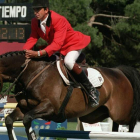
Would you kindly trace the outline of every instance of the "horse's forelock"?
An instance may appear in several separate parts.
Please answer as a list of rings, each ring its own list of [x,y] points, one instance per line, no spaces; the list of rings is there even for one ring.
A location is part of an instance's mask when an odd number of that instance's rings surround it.
[[[0,55],[0,58],[9,57],[16,55],[24,55],[25,53],[25,51],[12,51],[14,52],[10,52]]]

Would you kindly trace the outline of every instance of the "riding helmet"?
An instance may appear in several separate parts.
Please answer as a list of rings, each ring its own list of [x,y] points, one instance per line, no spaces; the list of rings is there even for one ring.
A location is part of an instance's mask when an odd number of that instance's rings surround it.
[[[49,8],[49,0],[33,0],[32,7],[33,8],[37,8],[44,7]]]

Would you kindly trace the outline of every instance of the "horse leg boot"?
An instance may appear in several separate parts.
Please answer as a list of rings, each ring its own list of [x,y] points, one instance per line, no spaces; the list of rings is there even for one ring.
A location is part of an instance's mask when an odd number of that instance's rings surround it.
[[[80,66],[76,63],[75,63],[73,68],[72,70],[74,73],[75,77],[78,82],[80,82],[88,96],[90,105],[93,107],[97,106],[99,103],[99,94],[100,94],[96,88],[94,87],[93,86],[90,82],[86,75]]]

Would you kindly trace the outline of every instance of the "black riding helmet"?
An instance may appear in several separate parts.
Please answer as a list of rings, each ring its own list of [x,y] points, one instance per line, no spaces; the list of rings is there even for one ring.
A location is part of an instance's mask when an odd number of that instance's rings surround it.
[[[49,8],[49,0],[33,0],[32,7],[33,8],[39,8],[44,7]]]

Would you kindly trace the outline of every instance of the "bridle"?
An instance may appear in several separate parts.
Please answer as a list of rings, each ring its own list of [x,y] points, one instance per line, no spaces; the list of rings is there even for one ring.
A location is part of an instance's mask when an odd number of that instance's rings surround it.
[[[22,64],[22,68],[24,65],[24,68],[20,73],[17,78],[16,77],[14,81],[9,88],[3,93],[0,93],[1,96],[0,99],[4,97],[4,96],[8,94],[9,97],[12,98],[20,94],[18,93],[15,95],[13,95],[9,96],[9,93],[18,80],[21,76],[28,66],[28,62],[29,63],[31,59],[26,59],[24,64]]]

